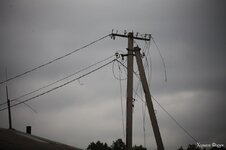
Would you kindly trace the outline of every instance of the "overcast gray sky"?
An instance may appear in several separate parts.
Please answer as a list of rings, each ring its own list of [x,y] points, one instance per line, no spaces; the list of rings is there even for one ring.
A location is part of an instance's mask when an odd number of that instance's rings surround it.
[[[93,1],[83,0],[38,0],[2,0],[0,6],[1,53],[0,76],[0,81],[5,80],[5,66],[8,71],[8,77],[12,77],[65,54],[110,33],[113,28],[122,34],[124,30],[152,34],[161,51],[165,61],[168,81],[164,83],[164,68],[155,45],[151,42],[150,50],[152,62],[151,92],[167,111],[201,143],[206,144],[217,143],[226,145],[226,123],[225,119],[226,75],[225,65],[226,61],[226,2],[222,0],[161,0],[123,1],[97,0]],[[69,85],[28,102],[27,103],[38,112],[34,112],[26,106],[22,105],[12,108],[13,128],[24,131],[26,125],[31,125],[33,134],[44,137],[81,148],[86,148],[90,142],[100,140],[109,144],[114,140],[120,138],[124,139],[123,134],[119,81],[114,78],[112,71],[112,64],[98,71]],[[9,98],[12,99],[41,87],[109,56],[120,50],[126,54],[127,40],[122,38],[117,38],[113,40],[109,37],[68,57],[12,81],[8,82],[9,92]],[[186,145],[195,142],[170,119],[164,111],[154,102],[163,142],[166,149],[175,149],[182,145]],[[142,101],[137,98],[133,113],[134,117],[133,140],[134,144],[144,144],[142,118]],[[148,114],[146,114],[146,139],[147,147],[152,148],[156,146]],[[0,127],[8,128],[7,111],[0,111]],[[6,102],[5,84],[1,84],[0,89],[0,103]],[[123,101],[125,113],[125,101],[126,81],[123,79]],[[136,41],[141,48],[146,44],[141,41]],[[114,72],[118,73],[117,66]],[[134,84],[137,85],[137,78]]]

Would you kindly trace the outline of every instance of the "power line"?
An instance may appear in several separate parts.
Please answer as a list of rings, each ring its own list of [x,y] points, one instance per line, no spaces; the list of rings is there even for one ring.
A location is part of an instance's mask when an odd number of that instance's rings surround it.
[[[18,97],[11,100],[12,103],[14,101],[20,99],[26,96],[34,93],[50,86],[55,84],[59,82],[75,75],[92,67],[97,65],[98,64],[99,64],[113,57],[115,55],[112,55],[108,57],[89,66],[82,69],[78,71],[67,76],[56,81],[42,87],[28,93],[22,95]],[[6,101],[5,103],[0,104],[1,107],[3,105],[6,104]]]
[[[68,56],[73,54],[74,53],[79,51],[95,43],[104,39],[110,35],[105,35],[107,36],[104,36],[88,44],[83,46],[68,53],[62,56],[56,58],[48,62],[38,66],[34,68],[24,72],[13,77],[9,78],[6,80],[0,82],[0,85],[4,83],[15,79],[22,76],[27,74],[36,70],[52,63],[59,60],[64,58]]]
[[[80,76],[65,83],[51,89],[47,91],[32,97],[24,100],[15,104],[11,105],[11,107],[14,107],[23,103],[31,100],[46,94],[51,92],[55,90],[65,86],[71,83],[84,77],[104,67],[110,64],[116,60],[117,59],[115,59],[111,61],[95,69],[94,69],[91,71]],[[6,107],[2,109],[0,109],[0,111],[6,110],[8,108]]]
[[[115,63],[112,64],[112,73],[113,73],[113,76],[116,80],[126,80],[127,78],[122,78],[121,76],[119,77],[117,77],[114,70],[115,70]],[[119,70],[120,72],[121,70]],[[119,62],[118,62],[119,63]],[[119,65],[119,64],[118,64]],[[119,69],[120,69],[120,68]]]
[[[196,142],[197,142],[199,141],[195,139],[197,138],[193,138],[195,137],[191,135],[178,121],[164,108],[156,99],[153,95],[151,95],[152,99],[156,102],[165,113],[178,125],[184,132]],[[145,102],[136,92],[136,94],[141,101],[145,103]]]
[[[199,141],[187,131],[174,117],[160,104],[153,95],[151,95],[152,99],[156,102],[165,113],[178,125],[184,132],[196,142],[197,142]],[[135,93],[141,101],[145,103],[145,101],[143,100],[141,96],[136,93]]]
[[[161,109],[167,113],[167,114],[179,127],[190,137],[197,143],[199,141],[187,131],[174,117],[160,104],[152,94],[152,97],[155,101],[160,107]]]

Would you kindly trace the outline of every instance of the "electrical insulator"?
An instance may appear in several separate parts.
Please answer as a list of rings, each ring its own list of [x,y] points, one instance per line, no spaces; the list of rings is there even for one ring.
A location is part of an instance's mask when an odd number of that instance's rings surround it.
[[[115,53],[116,58],[119,58],[120,56],[118,52]]]
[[[126,29],[125,31],[124,29],[124,35],[128,34],[127,33]]]
[[[136,34],[136,37],[138,37],[138,31]]]

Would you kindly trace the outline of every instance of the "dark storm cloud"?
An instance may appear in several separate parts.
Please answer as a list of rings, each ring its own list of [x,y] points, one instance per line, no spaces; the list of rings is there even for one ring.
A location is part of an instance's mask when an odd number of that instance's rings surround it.
[[[201,142],[211,143],[216,142],[224,144],[226,123],[223,118],[225,102],[226,79],[225,64],[226,15],[225,10],[225,2],[221,0],[217,1],[178,1],[134,1],[74,1],[70,0],[64,1],[32,1],[21,0],[17,1],[2,1],[1,8],[1,56],[1,82],[5,77],[4,69],[7,65],[9,76],[13,76],[67,53],[95,39],[110,33],[112,28],[117,29],[123,34],[123,30],[152,34],[160,48],[166,64],[168,82],[164,83],[164,69],[156,48],[152,43],[151,47],[152,65],[152,76],[151,89],[153,94],[166,109],[187,129]],[[119,84],[112,75],[111,65],[101,71],[93,74],[75,83],[27,103],[36,109],[38,113],[33,113],[26,107],[22,105],[14,108],[14,125],[16,129],[23,130],[28,123],[32,124],[35,134],[84,148],[92,141],[100,140],[110,142],[122,136]],[[114,54],[117,50],[125,50],[127,43],[126,39],[118,38],[114,41],[108,38],[84,50],[53,64],[14,81],[9,82],[10,96],[12,98],[31,91],[76,71],[101,59]],[[187,137],[154,102],[165,146],[169,148],[175,145],[174,149],[193,142],[191,138]],[[143,144],[141,125],[140,102],[136,101],[134,113],[134,143]],[[147,146],[153,148],[155,144],[151,126],[149,121],[147,133]],[[2,121],[0,127],[7,127],[7,112],[1,112]],[[5,98],[5,87],[1,84],[1,103]],[[127,82],[123,81],[123,93]],[[137,42],[142,48],[143,42]]]

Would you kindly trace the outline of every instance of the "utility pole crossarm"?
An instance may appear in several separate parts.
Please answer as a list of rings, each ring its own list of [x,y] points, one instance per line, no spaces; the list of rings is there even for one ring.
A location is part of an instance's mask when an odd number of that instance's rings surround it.
[[[146,37],[144,37],[132,36],[133,39],[142,40],[146,41],[150,41],[151,40],[151,36],[149,33],[148,38]],[[112,33],[111,36],[114,37],[116,36],[121,37],[129,38],[130,37],[129,33],[127,36],[127,34],[121,35],[123,34]]]

